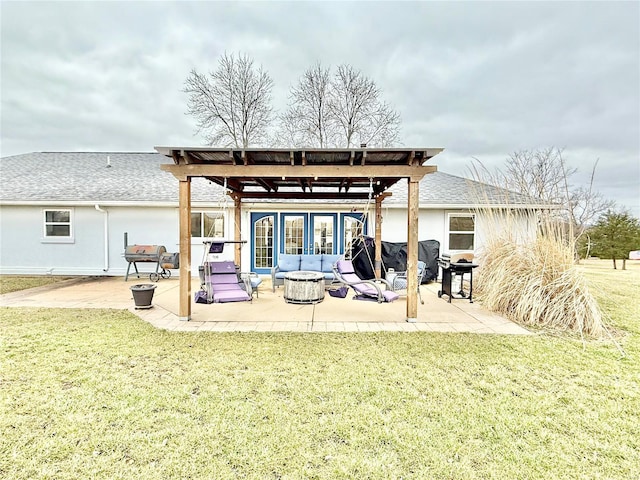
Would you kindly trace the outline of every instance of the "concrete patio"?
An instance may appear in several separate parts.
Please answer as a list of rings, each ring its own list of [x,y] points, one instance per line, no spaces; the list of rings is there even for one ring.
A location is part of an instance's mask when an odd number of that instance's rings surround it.
[[[259,297],[250,302],[218,304],[192,304],[192,321],[187,322],[178,320],[179,282],[177,278],[161,279],[156,285],[152,309],[135,309],[130,286],[151,282],[130,277],[128,283],[121,277],[89,277],[69,280],[55,284],[0,296],[0,306],[11,307],[100,308],[126,309],[158,328],[176,331],[250,332],[363,332],[386,331],[461,332],[503,334],[530,334],[527,330],[500,316],[484,310],[479,303],[461,299],[449,303],[445,298],[438,298],[439,282],[420,286],[425,304],[418,304],[418,322],[406,323],[406,301],[404,296],[390,304],[352,300],[352,292],[345,298],[336,298],[326,295],[324,301],[315,305],[301,305],[289,304],[284,301],[282,287],[272,293],[270,282],[266,279],[259,289]],[[192,281],[192,295],[199,290],[199,281],[196,277]]]

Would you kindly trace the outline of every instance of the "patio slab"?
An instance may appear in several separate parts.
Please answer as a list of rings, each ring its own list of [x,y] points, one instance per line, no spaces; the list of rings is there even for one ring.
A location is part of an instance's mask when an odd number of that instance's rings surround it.
[[[179,321],[179,279],[173,278],[160,280],[156,285],[151,309],[135,309],[130,286],[146,282],[133,278],[126,282],[123,277],[91,277],[68,281],[0,296],[0,306],[17,307],[100,308],[126,309],[158,328],[175,331],[250,332],[373,332],[382,331],[405,332],[463,332],[499,334],[531,334],[528,330],[500,316],[484,310],[480,304],[460,299],[450,303],[436,294],[441,285],[434,283],[420,286],[424,303],[418,305],[417,323],[406,323],[406,297],[401,297],[391,304],[353,300],[351,291],[346,298],[336,298],[326,295],[323,301],[314,305],[287,304],[284,300],[281,286],[273,293],[268,279],[260,286],[259,297],[250,302],[218,304],[192,304],[192,316],[189,322]],[[198,278],[192,278],[192,298],[199,288]]]

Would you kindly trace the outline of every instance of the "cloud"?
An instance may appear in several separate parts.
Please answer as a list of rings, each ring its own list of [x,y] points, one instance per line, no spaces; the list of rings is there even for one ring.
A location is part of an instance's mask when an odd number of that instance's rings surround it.
[[[462,174],[473,156],[498,166],[512,151],[556,146],[565,149],[567,160],[582,166],[600,157],[597,187],[628,205],[636,200],[640,159],[640,4],[631,2],[116,2],[2,2],[2,53],[2,155],[38,150],[151,150],[155,144],[200,144],[194,120],[186,115],[186,96],[181,89],[190,69],[214,70],[223,52],[245,52],[266,69],[274,80],[273,101],[276,109],[285,110],[290,87],[308,67],[319,61],[329,67],[347,62],[375,80],[383,92],[383,96],[402,116],[402,143],[406,146],[445,147],[445,152],[436,158],[441,170]]]

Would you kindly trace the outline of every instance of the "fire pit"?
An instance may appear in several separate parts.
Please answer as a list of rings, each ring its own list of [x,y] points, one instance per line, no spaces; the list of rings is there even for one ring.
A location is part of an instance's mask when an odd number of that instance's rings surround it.
[[[302,304],[315,304],[323,301],[325,294],[325,287],[324,276],[321,272],[307,271],[293,271],[286,274],[284,280],[284,298],[287,303]]]

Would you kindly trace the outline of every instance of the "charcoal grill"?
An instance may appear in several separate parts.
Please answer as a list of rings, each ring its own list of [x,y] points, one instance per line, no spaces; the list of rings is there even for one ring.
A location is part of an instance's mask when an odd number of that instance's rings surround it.
[[[140,273],[137,266],[138,263],[155,263],[155,271],[149,274],[150,280],[155,281],[159,278],[160,260],[161,256],[166,252],[166,248],[161,245],[130,245],[125,247],[124,259],[129,262],[125,278],[127,282],[131,266],[133,265],[138,278],[140,278]]]
[[[448,296],[449,304],[455,298],[468,298],[471,304],[473,301],[472,297],[473,285],[473,269],[479,265],[472,263],[473,255],[462,254],[458,255],[443,254],[438,260],[438,266],[442,269],[442,289],[438,291],[438,297],[441,298],[443,294]],[[452,283],[452,279],[456,276],[460,276],[460,290],[457,292],[453,292]],[[469,274],[469,289],[468,296],[464,289],[464,275]]]

